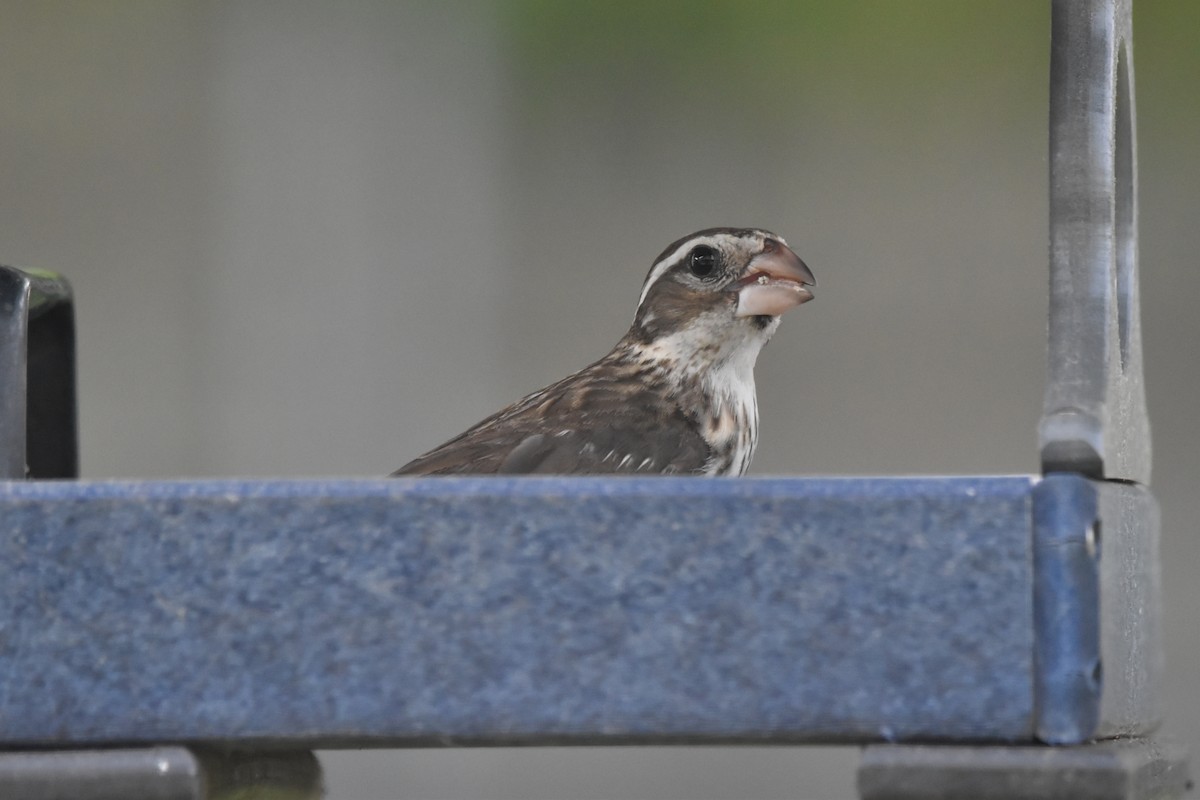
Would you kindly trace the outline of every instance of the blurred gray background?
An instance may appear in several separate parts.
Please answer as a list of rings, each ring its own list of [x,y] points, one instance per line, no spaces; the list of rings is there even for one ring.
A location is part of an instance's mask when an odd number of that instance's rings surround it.
[[[789,316],[758,364],[762,430],[755,474],[1000,473],[1035,471],[1047,297],[1047,123],[1049,7],[1043,0],[644,3],[631,0],[471,2],[81,0],[0,1],[0,262],[61,270],[75,283],[78,308],[83,473],[88,477],[382,475],[499,407],[603,354],[628,326],[648,262],[672,239],[710,225],[761,225],[783,234],[819,276],[818,300]],[[1144,341],[1156,456],[1154,488],[1163,505],[1169,648],[1169,735],[1200,744],[1200,597],[1198,347],[1200,343],[1200,151],[1200,5],[1186,0],[1139,0],[1135,14]],[[855,750],[739,747],[322,752],[331,798],[852,798]]]

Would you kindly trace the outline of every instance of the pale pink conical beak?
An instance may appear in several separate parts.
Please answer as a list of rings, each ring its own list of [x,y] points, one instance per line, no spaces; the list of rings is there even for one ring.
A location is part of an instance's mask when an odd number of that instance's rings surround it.
[[[767,239],[761,252],[750,261],[742,277],[731,288],[738,293],[736,316],[778,316],[799,305],[813,299],[814,295],[807,287],[816,285],[815,277],[801,259],[786,245],[774,239]]]

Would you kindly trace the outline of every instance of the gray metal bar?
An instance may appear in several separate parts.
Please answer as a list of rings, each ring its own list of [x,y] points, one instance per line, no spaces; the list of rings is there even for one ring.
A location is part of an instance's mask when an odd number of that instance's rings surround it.
[[[315,800],[323,795],[322,772],[315,756],[309,751],[226,752],[171,746],[120,749],[31,751],[0,753],[0,797],[27,800],[215,800],[268,796],[277,800]]]
[[[919,745],[874,745],[866,748],[858,773],[858,790],[862,800],[1082,800],[1168,800],[1181,797],[1190,788],[1186,747],[1141,739],[1126,739],[1068,747]]]
[[[1078,471],[1090,477],[1150,482],[1151,448],[1143,378],[1137,259],[1137,180],[1130,0],[1054,0],[1052,14],[1050,141],[1050,302],[1047,386],[1040,428],[1040,448],[1043,471]]]
[[[45,478],[72,478],[78,476],[78,462],[74,320],[71,289],[65,278],[48,272],[0,266],[0,479]]]
[[[154,747],[123,750],[38,751],[0,753],[0,796],[37,800],[123,800],[133,797],[142,800],[203,800],[204,784],[199,763],[190,751],[180,747]]]

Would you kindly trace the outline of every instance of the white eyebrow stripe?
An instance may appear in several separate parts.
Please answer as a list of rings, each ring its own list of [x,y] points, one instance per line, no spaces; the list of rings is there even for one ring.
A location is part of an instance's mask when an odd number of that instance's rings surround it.
[[[646,280],[639,298],[637,309],[638,311],[645,300],[651,287],[670,269],[678,264],[687,252],[701,243],[716,247],[721,240],[741,238],[738,234],[724,232],[705,236],[694,237],[684,242],[669,255],[660,260],[653,268]],[[762,229],[746,229],[744,233],[763,238],[774,238],[786,247],[790,247],[782,237]]]
[[[728,238],[730,234],[720,234],[709,236],[699,237],[687,240],[668,256],[657,263],[646,280],[638,302],[638,310],[645,300],[650,288],[661,278],[663,274],[678,263],[686,253],[699,244],[706,244],[715,246],[719,240]]]

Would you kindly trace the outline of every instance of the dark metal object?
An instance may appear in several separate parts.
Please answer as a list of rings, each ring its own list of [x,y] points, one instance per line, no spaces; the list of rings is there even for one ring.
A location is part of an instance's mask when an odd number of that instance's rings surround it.
[[[858,774],[858,787],[861,800],[1170,800],[1181,797],[1190,788],[1186,748],[1140,739],[1101,742],[1070,747],[986,747],[943,745],[878,745],[866,747]]]
[[[75,478],[78,474],[74,315],[70,286],[64,278],[53,273],[0,266],[0,479],[45,478]]]
[[[1143,377],[1137,254],[1137,180],[1130,0],[1054,0],[1052,14],[1050,122],[1050,294],[1048,374],[1039,438],[1043,471],[1073,471],[1092,477],[1150,483],[1151,447]]]
[[[269,796],[274,800],[315,800],[323,795],[322,771],[313,753],[304,751],[229,752],[171,746],[130,749],[0,752],[0,797],[27,800],[218,800]]]

